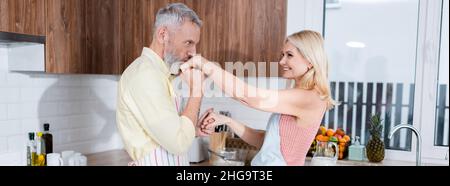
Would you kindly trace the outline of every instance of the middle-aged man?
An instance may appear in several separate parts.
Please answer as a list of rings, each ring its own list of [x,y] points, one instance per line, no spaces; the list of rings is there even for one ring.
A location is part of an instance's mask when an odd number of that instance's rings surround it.
[[[196,52],[196,46],[200,39],[200,30],[202,23],[197,14],[185,5],[180,3],[173,3],[159,10],[156,16],[153,33],[153,39],[150,48],[144,48],[141,56],[134,61],[125,71],[120,80],[118,88],[117,125],[128,153],[133,160],[129,165],[142,166],[189,166],[187,153],[195,137],[206,135],[197,126],[202,96],[202,83],[192,83],[196,80],[203,81],[203,77],[193,78],[202,76],[201,72],[194,70],[181,74],[182,78],[187,82],[190,88],[190,96],[185,109],[181,111],[180,105],[171,83],[178,74],[178,70],[172,71],[171,69],[176,63],[188,61]]]

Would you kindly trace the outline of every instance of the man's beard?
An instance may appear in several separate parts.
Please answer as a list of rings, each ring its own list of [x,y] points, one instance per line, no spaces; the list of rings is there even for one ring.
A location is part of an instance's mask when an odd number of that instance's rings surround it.
[[[182,60],[171,52],[165,52],[164,56],[164,60],[167,64],[169,68],[171,74],[174,75],[179,75],[180,73],[180,67],[182,63]]]
[[[171,52],[165,52],[164,57],[164,61],[170,66],[174,64],[174,63],[181,62],[181,59],[175,55]]]

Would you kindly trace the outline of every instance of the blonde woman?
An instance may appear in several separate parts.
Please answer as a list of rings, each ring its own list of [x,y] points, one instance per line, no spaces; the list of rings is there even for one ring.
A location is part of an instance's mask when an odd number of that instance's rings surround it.
[[[199,69],[226,93],[230,95],[235,99],[250,107],[267,112],[275,113],[271,117],[265,132],[254,130],[239,122],[219,114],[211,113],[203,122],[203,129],[211,129],[220,124],[226,123],[241,139],[261,150],[252,161],[252,166],[304,166],[306,156],[311,144],[314,139],[326,111],[336,105],[335,101],[331,98],[328,77],[328,63],[324,48],[324,42],[322,37],[319,33],[312,31],[303,31],[289,36],[286,40],[282,51],[280,64],[283,70],[282,77],[293,81],[293,88],[282,90],[268,90],[255,87],[249,85],[205,59],[197,56],[182,66],[182,70],[193,68]]]

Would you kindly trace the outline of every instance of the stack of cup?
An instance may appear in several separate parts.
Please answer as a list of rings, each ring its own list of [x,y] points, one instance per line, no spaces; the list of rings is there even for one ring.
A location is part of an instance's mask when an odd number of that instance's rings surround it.
[[[87,166],[87,157],[82,155],[81,153],[78,153],[74,151],[63,151],[61,154],[57,153],[48,154],[47,157],[47,165],[50,166]]]
[[[50,153],[52,154],[47,154],[47,166],[64,166],[64,162],[59,153]]]

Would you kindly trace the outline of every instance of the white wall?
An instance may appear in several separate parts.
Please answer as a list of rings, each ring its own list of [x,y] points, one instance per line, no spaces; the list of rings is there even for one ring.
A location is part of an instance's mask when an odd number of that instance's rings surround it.
[[[323,29],[323,18],[324,14],[323,13],[324,4],[322,0],[288,0],[287,19],[287,36],[292,34],[306,29],[316,31],[322,33]]]
[[[115,119],[117,76],[73,75],[52,75],[32,73],[16,73],[8,72],[8,62],[7,49],[4,44],[0,48],[0,165],[26,165],[26,153],[27,132],[40,131],[43,123],[50,123],[54,138],[54,151],[73,150],[86,154],[121,148],[122,144],[116,130]]]

